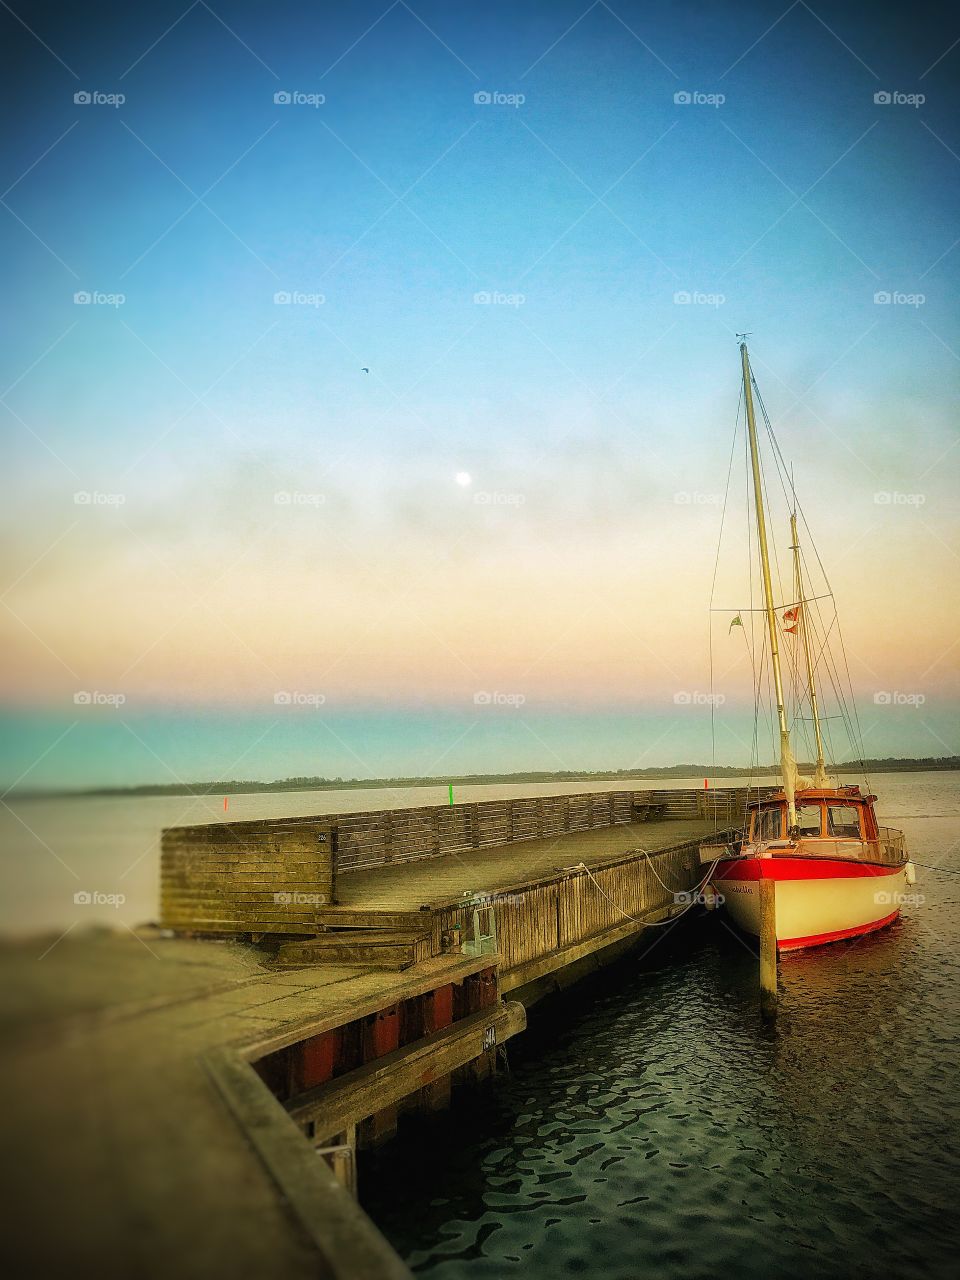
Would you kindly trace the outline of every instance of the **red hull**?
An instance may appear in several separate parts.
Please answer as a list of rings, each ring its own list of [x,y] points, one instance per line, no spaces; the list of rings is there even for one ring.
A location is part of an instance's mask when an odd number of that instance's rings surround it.
[[[817,946],[860,936],[887,926],[893,922],[900,914],[899,908],[882,919],[857,927],[779,941],[778,946],[781,951],[794,950]]]

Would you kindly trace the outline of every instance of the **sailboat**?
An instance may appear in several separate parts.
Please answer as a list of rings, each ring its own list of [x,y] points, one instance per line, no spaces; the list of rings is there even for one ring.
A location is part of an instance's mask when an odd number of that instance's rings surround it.
[[[760,937],[760,883],[775,880],[775,933],[779,951],[797,950],[854,938],[889,925],[898,917],[906,885],[913,883],[913,869],[908,860],[902,832],[878,824],[874,796],[857,785],[832,785],[826,768],[816,668],[823,652],[814,657],[810,600],[805,595],[795,497],[790,522],[794,599],[779,620],[772,578],[754,400],[755,386],[745,339],[739,342],[758,553],[772,684],[778,723],[781,785],[748,803],[741,840],[729,846],[704,846],[700,860],[713,864],[710,876],[717,898],[736,925],[747,933]],[[796,673],[805,684],[816,755],[812,777],[801,776],[795,759],[785,698],[779,632],[782,626],[802,652],[794,651]]]

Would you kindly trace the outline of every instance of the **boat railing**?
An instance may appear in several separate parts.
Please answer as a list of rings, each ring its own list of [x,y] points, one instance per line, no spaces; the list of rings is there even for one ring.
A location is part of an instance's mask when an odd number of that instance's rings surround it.
[[[885,857],[894,862],[904,862],[906,858],[904,834],[900,830],[879,825],[878,830],[880,847]]]
[[[835,858],[844,860],[895,865],[905,861],[903,832],[887,828],[880,828],[878,840],[870,840],[835,838],[817,838],[799,841],[797,848],[801,856]]]
[[[798,840],[795,845],[788,841],[777,841],[766,844],[745,846],[738,840],[726,843],[714,842],[705,843],[700,846],[700,863],[705,865],[719,859],[739,857],[745,850],[753,856],[770,854],[776,856],[840,859],[886,865],[900,865],[907,861],[903,831],[880,826],[877,840],[869,840],[818,837]]]

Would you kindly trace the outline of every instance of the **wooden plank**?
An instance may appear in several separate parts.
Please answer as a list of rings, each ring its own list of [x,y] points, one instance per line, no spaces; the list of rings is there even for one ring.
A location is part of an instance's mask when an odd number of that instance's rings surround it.
[[[413,1280],[410,1271],[322,1159],[318,1158],[278,1101],[271,1095],[249,1065],[231,1050],[217,1049],[207,1054],[203,1061],[211,1080],[320,1255],[318,1274],[333,1280],[355,1280],[359,1276],[375,1277],[379,1280]]]
[[[484,1036],[492,1027],[498,1044],[525,1029],[526,1017],[522,1004],[507,1002],[469,1016],[408,1046],[397,1049],[359,1068],[340,1080],[323,1085],[290,1101],[285,1108],[297,1124],[315,1123],[317,1132],[334,1133],[401,1100],[424,1086],[481,1056],[485,1049]]]
[[[661,908],[646,915],[640,923],[626,922],[619,927],[608,929],[578,943],[544,955],[512,970],[502,970],[500,977],[500,989],[503,994],[514,991],[536,980],[557,972],[588,956],[617,944],[633,935],[639,935],[644,932],[645,926],[655,924],[679,913],[683,908]]]
[[[377,972],[360,976],[348,983],[334,983],[323,989],[323,1009],[317,1015],[287,1023],[282,1030],[263,1033],[257,1040],[251,1040],[248,1034],[238,1049],[248,1061],[253,1061],[300,1041],[376,1012],[386,1006],[465,979],[473,974],[499,964],[499,956],[487,954],[479,957],[457,955],[433,958],[418,965],[413,969],[394,975]]]
[[[778,977],[777,964],[778,954],[776,928],[776,881],[771,878],[760,878],[758,886],[760,923],[760,963],[759,970],[761,1014],[766,1019],[772,1019],[776,1016],[778,1000]]]
[[[352,940],[346,939],[336,942],[328,942],[325,938],[321,947],[316,939],[308,942],[284,943],[279,949],[277,961],[281,966],[313,966],[319,964],[347,965],[380,969],[390,971],[401,971],[432,954],[429,940],[410,939],[403,941],[367,941],[355,934]]]
[[[346,906],[321,907],[319,915],[324,926],[338,929],[353,928],[392,928],[399,929],[423,927],[430,930],[432,923],[432,910],[424,910],[403,911],[399,910],[367,910]]]

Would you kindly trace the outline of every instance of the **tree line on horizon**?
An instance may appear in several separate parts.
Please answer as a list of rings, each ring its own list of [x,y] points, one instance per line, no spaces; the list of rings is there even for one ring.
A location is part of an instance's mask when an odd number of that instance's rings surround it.
[[[501,782],[527,782],[612,781],[637,778],[651,780],[684,777],[718,778],[751,777],[778,773],[780,767],[773,763],[756,767],[714,766],[700,763],[638,769],[528,771],[489,773],[436,777],[396,776],[370,779],[314,776],[294,776],[272,781],[244,780],[218,780],[202,782],[35,790],[20,792],[24,796],[76,795],[81,796],[212,795],[294,791],[491,784]],[[893,772],[960,769],[960,756],[943,757],[904,758],[888,757],[846,762],[835,767],[838,772],[872,771]],[[813,766],[800,762],[801,769]]]

